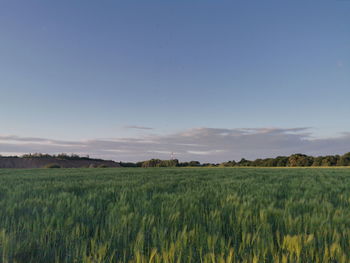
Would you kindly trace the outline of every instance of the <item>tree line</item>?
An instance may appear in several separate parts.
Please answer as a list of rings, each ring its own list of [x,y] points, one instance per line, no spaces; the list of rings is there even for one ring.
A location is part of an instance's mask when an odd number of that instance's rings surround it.
[[[232,160],[220,163],[200,163],[199,161],[181,162],[177,159],[171,160],[167,160],[153,159],[135,163],[131,162],[120,162],[121,167],[141,167],[145,168],[152,167],[317,167],[322,166],[326,167],[333,166],[350,166],[350,152],[343,155],[336,155],[318,156],[316,157],[298,153],[299,154],[293,154],[289,156],[279,156],[275,158],[268,158],[252,160],[248,160],[243,158],[239,161]]]
[[[273,158],[257,159],[253,161],[242,158],[239,162],[231,161],[221,163],[220,165],[225,167],[242,166],[265,167],[306,167],[317,166],[315,167],[322,166],[350,166],[350,152],[343,155],[336,155],[318,156],[316,157],[303,154],[293,154],[289,156],[280,156]]]
[[[293,154],[289,156],[279,156],[275,158],[269,158],[250,160],[243,158],[239,161],[232,160],[220,163],[201,163],[198,161],[180,162],[176,159],[170,160],[153,159],[137,162],[119,162],[121,167],[141,167],[145,168],[152,167],[298,167],[341,166],[350,166],[350,152],[343,155],[336,155],[318,156],[316,157],[298,153],[299,154]],[[56,155],[53,155],[38,153],[26,154],[19,157],[17,156],[12,156],[12,158],[52,158],[66,160],[85,160],[104,161],[101,159],[97,159],[86,156],[82,157],[76,154],[68,155],[64,153]]]
[[[119,164],[123,167],[140,167],[144,168],[155,167],[194,167],[205,166],[214,165],[212,164],[201,164],[199,161],[181,162],[180,163],[178,159],[167,160],[156,159],[152,159],[148,160],[134,163],[132,162],[120,162]]]

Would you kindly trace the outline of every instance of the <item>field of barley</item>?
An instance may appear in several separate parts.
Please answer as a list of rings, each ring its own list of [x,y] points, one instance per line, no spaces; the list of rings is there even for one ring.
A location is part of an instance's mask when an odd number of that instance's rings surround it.
[[[151,169],[47,169],[25,170],[0,170],[0,262],[5,263],[56,263],[147,262],[194,262],[227,263],[231,262],[250,263],[270,262],[277,263],[316,263],[321,262],[350,263],[350,169],[304,168],[287,169],[247,168],[199,168],[193,169],[179,168],[167,169],[159,168]]]

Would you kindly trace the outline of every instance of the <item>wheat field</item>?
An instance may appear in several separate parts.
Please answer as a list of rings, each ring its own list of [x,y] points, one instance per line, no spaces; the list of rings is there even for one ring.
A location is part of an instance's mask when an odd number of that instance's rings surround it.
[[[256,263],[265,262],[284,263],[329,262],[346,263],[350,261],[350,169],[341,168],[335,169],[315,169],[222,168],[124,169],[47,169],[25,170],[0,170],[0,263],[81,262],[88,263],[113,262],[148,263],[155,262]]]

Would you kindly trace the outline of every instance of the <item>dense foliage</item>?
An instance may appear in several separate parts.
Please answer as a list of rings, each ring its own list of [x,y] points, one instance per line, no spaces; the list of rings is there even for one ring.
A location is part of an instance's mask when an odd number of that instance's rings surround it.
[[[244,166],[267,167],[299,167],[322,166],[350,166],[350,152],[343,155],[336,155],[320,156],[316,157],[310,156],[303,154],[294,154],[288,157],[284,156],[279,156],[275,158],[257,159],[253,161],[242,159],[238,162],[233,161],[229,162],[225,162],[220,165],[225,166]]]
[[[72,169],[0,170],[0,263],[96,262],[235,262],[256,263],[264,262],[285,263],[350,262],[350,170],[343,168],[334,169],[324,168],[271,169],[261,168],[233,169],[222,168],[214,169],[198,168],[190,169]]]
[[[220,163],[204,163],[202,164],[198,161],[180,162],[176,159],[169,160],[153,159],[137,162],[119,162],[121,167],[141,167],[145,168],[154,167],[214,167],[218,166],[225,167],[245,166],[258,167],[305,167],[316,166],[314,167],[323,166],[350,166],[350,152],[343,155],[331,155],[314,157],[303,154],[293,154],[289,156],[279,156],[275,158],[256,159],[254,161],[243,158],[239,161],[234,160]],[[53,155],[38,153],[26,154],[20,157],[12,156],[12,158],[53,158],[63,160],[80,160],[105,161],[102,159],[91,158],[88,156],[81,156],[74,154],[69,155],[64,153]]]
[[[257,167],[299,167],[322,166],[350,166],[350,152],[343,155],[338,155],[320,156],[316,157],[310,156],[303,154],[295,154],[288,156],[280,156],[273,158],[257,159],[253,161],[243,158],[237,162],[235,160],[224,162],[220,164],[209,164],[211,163],[202,164],[198,161],[184,162],[178,162],[178,160],[166,160],[152,159],[147,161],[136,163],[133,165],[124,166],[122,162],[120,166],[131,167],[172,167],[176,166],[181,167],[199,167],[197,166],[208,167],[218,166],[225,167],[233,167],[237,166],[240,167],[244,166]]]

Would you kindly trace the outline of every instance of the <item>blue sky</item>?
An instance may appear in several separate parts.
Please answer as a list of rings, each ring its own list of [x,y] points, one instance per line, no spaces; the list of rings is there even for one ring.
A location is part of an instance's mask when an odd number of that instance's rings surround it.
[[[11,135],[21,138],[39,138],[75,142],[124,138],[156,138],[157,144],[165,138],[186,133],[198,135],[192,131],[251,129],[281,129],[306,128],[299,140],[309,140],[345,137],[344,132],[350,132],[349,112],[350,108],[350,0],[284,1],[50,1],[32,1],[2,0],[0,5],[0,135],[3,139],[0,151],[4,153],[33,151],[37,149],[32,141],[25,147],[14,140],[6,141]],[[233,156],[254,157],[255,149],[248,153],[243,146],[224,153],[213,159],[229,159]],[[214,144],[197,156],[192,148],[179,153],[179,158],[202,159],[204,153],[219,147]],[[264,155],[273,155],[280,151],[288,153],[299,149],[289,149],[281,141]],[[310,148],[300,149],[315,154],[343,150],[324,146],[320,151]],[[153,157],[146,145],[136,150],[144,158]],[[164,158],[176,147],[163,145],[158,152],[164,152]],[[96,146],[88,153],[104,156]],[[49,152],[64,151],[60,148],[43,148]],[[123,155],[118,156],[108,155],[111,159],[123,159]],[[350,140],[344,144],[350,149]],[[72,148],[71,151],[87,152]],[[117,144],[112,150],[119,151]]]

